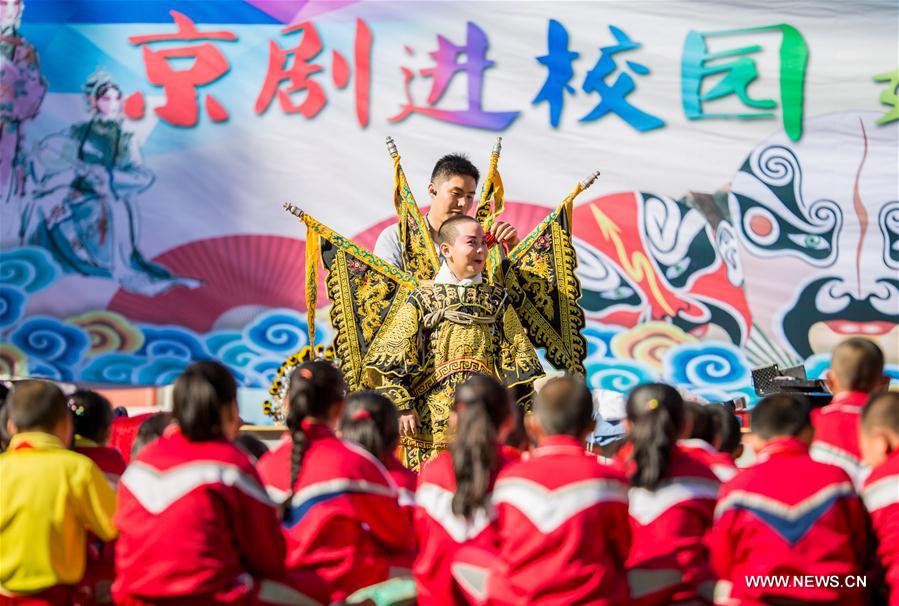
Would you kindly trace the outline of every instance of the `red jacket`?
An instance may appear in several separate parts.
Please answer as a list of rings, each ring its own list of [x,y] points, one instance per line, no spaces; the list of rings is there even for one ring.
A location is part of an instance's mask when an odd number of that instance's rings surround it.
[[[451,563],[460,547],[469,545],[495,552],[497,547],[496,540],[496,513],[492,506],[477,512],[468,521],[452,513],[452,501],[456,486],[451,452],[443,452],[426,463],[420,473],[416,494],[415,531],[419,546],[419,553],[414,563],[413,572],[418,592],[418,605],[423,606],[465,604],[466,600],[456,587],[451,573]],[[499,464],[496,474],[512,461],[498,446]],[[493,490],[495,477],[491,480],[488,492]]]
[[[684,439],[678,441],[678,444],[687,452],[699,459],[707,465],[722,483],[731,480],[739,471],[732,457],[726,453],[721,452],[705,441],[700,439]]]
[[[401,507],[408,517],[410,528],[414,528],[415,492],[418,480],[418,474],[407,468],[391,453],[384,461],[385,468],[398,489],[398,500]],[[411,569],[417,554],[417,544],[413,548],[391,557],[391,576],[400,575],[407,575]]]
[[[899,606],[899,451],[892,453],[884,464],[874,469],[866,481],[862,493],[862,499],[869,513],[877,543],[877,555],[884,573],[889,597],[888,602],[889,606]]]
[[[635,487],[629,490],[629,508],[633,540],[627,564],[632,603],[643,605],[669,604],[673,601],[693,599],[700,595],[710,602],[714,587],[714,576],[711,571],[704,539],[712,523],[720,482],[707,465],[677,444],[673,450],[668,469],[662,481],[654,491]],[[633,473],[635,467],[631,460],[628,472]]]
[[[394,554],[405,552],[414,546],[409,518],[399,505],[397,488],[380,462],[360,446],[341,440],[322,424],[303,422],[309,445],[283,522],[288,544],[286,563],[289,571],[312,571],[330,585],[330,601],[341,600],[358,589],[387,579],[390,560]],[[276,449],[263,456],[257,466],[271,496],[283,501],[290,495],[290,484],[292,442],[287,435]]]
[[[492,500],[498,514],[499,555],[487,585],[490,604],[529,605],[617,605],[628,601],[628,588],[623,566],[631,546],[627,501],[628,482],[623,473],[599,462],[596,456],[585,452],[584,445],[577,439],[565,436],[553,436],[544,439],[525,461],[511,463],[501,471],[494,488]]]
[[[137,433],[141,424],[148,419],[152,417],[154,413],[147,413],[131,417],[118,417],[113,420],[110,429],[109,446],[118,450],[123,457],[126,463],[130,463],[133,444],[136,439]]]
[[[863,392],[843,392],[835,396],[829,405],[812,411],[812,421],[815,431],[814,439],[810,451],[811,457],[817,461],[841,467],[850,477],[856,488],[860,489],[870,469],[862,463],[858,441],[858,435],[861,411],[870,395]]]
[[[80,437],[76,437],[75,447],[73,450],[88,457],[98,466],[114,489],[117,488],[120,477],[124,472],[127,465],[123,456],[117,449],[99,445],[92,441]]]
[[[278,576],[284,571],[285,544],[275,507],[268,497],[246,453],[224,440],[194,442],[188,441],[176,426],[171,426],[163,437],[146,447],[121,477],[115,521],[120,533],[116,546],[116,579],[112,589],[117,602],[128,602],[130,597],[155,598],[190,596],[202,602],[215,603],[218,595],[227,593],[243,583],[247,573],[254,576]]]
[[[776,598],[796,600],[805,603],[864,604],[864,592],[860,590],[803,586],[793,582],[792,577],[810,575],[820,578],[838,575],[841,583],[845,575],[862,575],[867,558],[868,535],[864,510],[847,475],[837,467],[817,462],[810,458],[806,445],[794,438],[775,439],[759,452],[757,462],[723,486],[716,511],[716,523],[709,540],[713,567],[725,585],[730,584],[730,596],[722,595],[719,601],[725,604],[756,605]],[[779,575],[789,575],[790,581],[786,587],[751,587],[747,577],[758,575],[771,579]]]

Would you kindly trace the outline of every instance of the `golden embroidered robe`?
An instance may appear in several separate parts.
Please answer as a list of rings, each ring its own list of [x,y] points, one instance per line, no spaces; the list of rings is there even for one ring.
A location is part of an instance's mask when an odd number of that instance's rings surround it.
[[[453,404],[455,388],[474,373],[493,375],[520,395],[518,400],[525,412],[531,410],[532,382],[544,373],[533,346],[503,288],[497,285],[483,283],[466,286],[439,284],[419,287],[412,292],[372,345],[365,359],[366,382],[392,399],[400,411],[416,410],[420,423],[415,435],[401,437],[406,465],[418,470],[420,463],[446,448],[448,441],[448,417]]]

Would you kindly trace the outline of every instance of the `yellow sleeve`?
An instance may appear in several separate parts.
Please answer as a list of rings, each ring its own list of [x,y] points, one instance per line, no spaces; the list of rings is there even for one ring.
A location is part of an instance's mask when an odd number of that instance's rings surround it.
[[[504,313],[502,323],[503,330],[500,346],[500,355],[498,375],[508,388],[521,387],[517,390],[520,394],[519,401],[525,412],[530,412],[531,397],[533,393],[532,384],[535,379],[542,376],[544,372],[533,346],[514,308],[510,304]]]
[[[413,378],[422,372],[422,323],[418,308],[411,300],[406,300],[391,323],[384,325],[365,358],[365,373],[369,389],[373,388],[391,398],[398,409],[402,411],[412,408],[412,398],[408,390]]]
[[[113,518],[116,507],[116,495],[106,478],[96,464],[90,462],[86,472],[80,476],[84,479],[73,487],[75,494],[75,500],[78,504],[80,517],[85,526],[102,540],[107,541],[115,539],[118,533],[113,523]]]

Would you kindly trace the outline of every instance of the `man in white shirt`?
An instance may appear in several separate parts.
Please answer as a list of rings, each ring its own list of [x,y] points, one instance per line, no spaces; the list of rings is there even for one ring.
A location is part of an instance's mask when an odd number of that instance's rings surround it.
[[[431,205],[425,217],[436,249],[437,233],[440,227],[447,218],[462,214],[469,214],[474,203],[479,176],[479,170],[462,154],[450,154],[441,158],[434,167],[428,189]],[[398,224],[393,224],[382,231],[377,240],[373,251],[375,255],[404,270]],[[493,224],[489,232],[497,242],[503,242],[510,249],[519,242],[517,230],[508,223],[499,221]]]

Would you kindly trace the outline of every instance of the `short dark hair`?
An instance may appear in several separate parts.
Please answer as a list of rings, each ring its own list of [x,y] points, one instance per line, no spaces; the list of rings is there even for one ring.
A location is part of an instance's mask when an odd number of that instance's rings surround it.
[[[167,412],[157,412],[142,422],[137,429],[136,436],[131,449],[131,457],[134,458],[147,446],[163,435],[166,428],[172,423],[173,417],[171,413]]]
[[[803,396],[790,393],[781,393],[768,396],[759,401],[753,409],[751,415],[751,431],[765,440],[780,437],[796,436],[811,425],[809,401]]]
[[[237,386],[232,374],[226,367],[216,361],[199,361],[190,365],[176,380],[173,391],[173,415],[179,425],[184,436],[189,440],[195,442],[207,441],[223,436],[221,409],[236,400]]]
[[[714,442],[715,430],[713,422],[712,414],[705,405],[693,400],[686,400],[684,403],[684,409],[685,417],[691,428],[689,438],[702,440],[710,444]]]
[[[883,374],[884,364],[884,356],[882,350],[871,340],[860,337],[852,337],[843,341],[834,349],[831,361],[831,370],[839,382],[842,388],[853,391],[869,392],[876,389]]]
[[[888,391],[884,391],[873,395],[863,409],[861,417],[861,427],[863,431],[868,431],[876,427],[881,427],[893,432],[899,434],[899,392]]]
[[[464,154],[458,153],[454,153],[443,156],[439,159],[433,168],[430,181],[433,183],[456,176],[468,176],[474,178],[475,182],[479,182],[480,173],[473,163]]]
[[[582,379],[569,376],[550,378],[542,387],[536,397],[535,406],[535,413],[544,431],[550,435],[565,435],[579,438],[595,424],[593,417],[593,402],[591,393]]]
[[[741,444],[742,440],[742,434],[740,422],[736,414],[729,409],[728,406],[722,403],[714,403],[707,406],[712,417],[716,436],[720,442],[719,451],[729,454],[735,453]]]
[[[113,411],[109,400],[102,395],[92,390],[78,390],[69,396],[68,405],[73,414],[74,432],[84,438],[98,442],[104,442],[108,436],[113,417]]]
[[[9,408],[9,415],[18,432],[41,430],[49,432],[62,420],[69,415],[65,396],[58,386],[48,381],[30,380],[16,384],[7,404]]]
[[[463,222],[472,222],[479,224],[478,220],[468,215],[461,214],[454,215],[446,219],[440,227],[437,236],[437,244],[452,244],[455,240],[458,234],[459,224]]]

